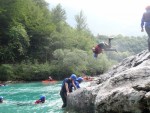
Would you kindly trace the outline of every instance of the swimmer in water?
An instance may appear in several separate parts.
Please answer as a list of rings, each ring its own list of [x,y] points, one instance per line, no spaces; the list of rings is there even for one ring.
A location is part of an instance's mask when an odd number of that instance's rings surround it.
[[[0,96],[0,103],[3,103],[3,98],[4,97]]]
[[[35,104],[44,103],[45,103],[46,98],[47,97],[42,95],[39,100],[36,100]]]

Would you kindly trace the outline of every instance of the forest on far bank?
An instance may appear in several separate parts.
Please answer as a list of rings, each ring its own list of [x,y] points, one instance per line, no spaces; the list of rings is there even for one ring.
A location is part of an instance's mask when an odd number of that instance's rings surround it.
[[[120,34],[114,37],[112,41],[112,47],[116,48],[119,52],[105,52],[98,57],[97,59],[93,58],[93,54],[91,48],[101,41],[107,41],[108,37],[109,36],[101,35],[94,36],[91,32],[86,21],[86,17],[82,11],[79,12],[79,14],[75,15],[74,18],[76,22],[76,27],[74,28],[69,25],[66,21],[67,17],[65,10],[60,4],[50,10],[49,5],[43,0],[1,0],[0,3],[0,81],[14,80],[37,81],[47,79],[51,75],[55,79],[60,80],[71,75],[73,72],[78,76],[82,76],[83,73],[87,75],[98,75],[103,73],[109,69],[112,65],[116,64],[125,58],[131,55],[136,54],[146,49],[147,49],[147,36],[140,37],[128,36],[123,36]]]

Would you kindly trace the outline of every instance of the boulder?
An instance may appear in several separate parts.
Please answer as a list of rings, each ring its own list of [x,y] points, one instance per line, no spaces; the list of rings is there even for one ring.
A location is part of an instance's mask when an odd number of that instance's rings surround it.
[[[122,62],[115,66],[107,72],[102,75],[99,76],[98,79],[89,86],[88,87],[79,89],[68,95],[67,100],[68,104],[67,105],[67,109],[73,109],[79,113],[150,113],[150,54],[149,52],[145,50],[138,54],[127,58],[122,61]]]

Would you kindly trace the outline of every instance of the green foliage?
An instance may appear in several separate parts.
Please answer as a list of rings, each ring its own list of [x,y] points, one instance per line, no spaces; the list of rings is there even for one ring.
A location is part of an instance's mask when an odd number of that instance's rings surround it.
[[[109,59],[111,59],[117,62],[119,62],[123,60],[123,59],[128,57],[129,56],[134,55],[128,51],[123,52],[117,51],[119,52],[106,52],[107,55]]]
[[[14,26],[10,27],[9,34],[9,39],[10,37],[8,45],[12,47],[9,47],[15,50],[14,51],[18,52],[14,54],[24,55],[27,51],[28,46],[29,48],[29,38],[25,29],[21,24],[16,25],[18,26]]]
[[[147,37],[143,37],[145,36],[141,37],[116,37],[116,43],[114,40],[114,44],[115,42],[117,46],[116,47],[120,53],[124,54],[125,56],[125,52],[127,56],[138,54],[140,52],[147,49]],[[121,61],[121,60],[122,59],[118,60]]]
[[[76,49],[72,51],[68,50],[64,49],[66,50],[59,49],[55,51],[54,54],[53,54],[56,60],[53,61],[54,64],[58,66],[57,67],[63,70],[67,70],[65,69],[69,70],[69,72],[75,73],[79,74],[79,72],[82,72],[80,71],[85,70],[87,61],[86,58],[87,60],[87,53],[85,51],[79,50]]]
[[[75,19],[77,24],[76,27],[77,30],[80,31],[85,30],[87,28],[86,17],[84,16],[83,11],[80,11],[79,15],[75,15]]]
[[[117,35],[113,41],[112,45],[116,45],[114,46],[119,50],[117,51],[123,52],[127,51],[131,53],[132,54],[136,54],[142,51],[143,50],[147,49],[147,37],[143,36],[144,37],[136,37],[132,36],[130,37],[126,36],[124,37],[120,35],[118,35],[118,37]]]
[[[0,73],[5,73],[1,75],[3,80],[13,79],[14,80],[39,80],[46,79],[50,75],[55,78],[60,79],[69,76],[73,73],[80,75],[83,71],[89,74],[100,74],[104,72],[113,64],[120,61],[125,58],[131,55],[138,53],[143,50],[147,48],[147,37],[130,37],[119,35],[115,37],[112,41],[112,47],[117,49],[119,53],[111,52],[104,52],[107,54],[100,54],[98,58],[96,59],[93,58],[91,48],[101,41],[106,41],[108,37],[103,35],[93,36],[93,35],[88,28],[85,17],[82,11],[77,15],[75,15],[75,21],[77,22],[76,29],[67,24],[66,19],[67,16],[65,11],[60,4],[50,10],[48,8],[48,4],[43,0],[0,0],[0,60],[1,66]],[[24,61],[25,63],[20,63]]]
[[[100,54],[98,58],[89,57],[88,60],[87,67],[86,71],[88,72],[85,72],[89,75],[96,75],[101,74],[105,72],[111,67],[113,62],[110,60],[108,60],[107,56],[105,54],[101,54],[101,56]]]
[[[35,1],[35,0],[8,0],[6,1],[2,0],[0,3],[1,10],[0,17],[0,27],[1,31],[0,36],[0,44],[1,44],[0,48],[0,52],[2,55],[1,59],[2,63],[10,62],[19,62],[26,58],[26,57],[30,57],[32,59],[39,59],[39,61],[43,62],[43,57],[41,56],[40,55],[45,47],[49,42],[49,37],[52,32],[55,28],[55,26],[51,21],[51,17],[50,12],[47,7],[46,3],[42,0]],[[9,54],[7,54],[8,52],[9,50]]]
[[[12,77],[14,73],[13,74],[13,70],[12,66],[11,66],[8,64],[3,64],[1,65],[0,66],[0,80],[2,81],[6,81],[10,79],[12,78],[10,77]]]
[[[108,58],[119,62],[125,58],[131,55],[134,55],[146,49],[147,49],[147,37],[145,36],[141,37],[137,37],[131,36],[132,37],[119,35],[117,36],[115,36],[113,40],[111,42],[112,48],[116,48],[118,52],[117,53],[112,51],[110,51],[106,52],[107,56],[108,56]],[[108,36],[106,36],[98,35],[97,38],[96,42],[97,41],[99,43],[104,41],[105,42],[109,41],[108,40]]]
[[[53,21],[56,25],[57,24],[61,22],[66,20],[66,13],[64,9],[62,8],[61,4],[59,4],[54,8],[53,8],[51,13],[52,15],[52,23]]]
[[[75,48],[82,49],[80,50],[90,51],[93,46],[95,42],[94,40],[94,36],[92,36],[89,32],[85,32],[85,31],[79,33],[77,30],[75,33],[75,37],[73,38],[75,38],[72,43],[72,44],[74,47]]]
[[[48,79],[48,76],[51,75],[51,66],[47,63],[43,64],[35,63],[36,64],[29,63],[27,64],[23,63],[19,64],[21,65],[17,65],[14,67],[15,73],[15,78],[13,79],[18,80],[33,81],[37,81],[41,80]],[[56,78],[53,76],[52,76],[52,77]]]
[[[56,65],[57,69],[66,70],[64,71],[60,71],[64,73],[61,73],[61,76],[66,75],[73,73],[75,73],[79,76],[81,75],[83,71],[87,74],[91,75],[91,74],[95,75],[96,74],[100,74],[108,70],[108,67],[109,69],[113,62],[114,61],[108,60],[108,59],[106,55],[104,55],[106,54],[100,55],[100,57],[96,59],[90,56],[89,56],[87,52],[75,49],[76,50],[69,51],[71,50],[65,50],[59,49],[55,51],[53,55],[54,55],[55,59],[53,62],[53,65]],[[71,72],[72,73],[67,73],[67,72]]]

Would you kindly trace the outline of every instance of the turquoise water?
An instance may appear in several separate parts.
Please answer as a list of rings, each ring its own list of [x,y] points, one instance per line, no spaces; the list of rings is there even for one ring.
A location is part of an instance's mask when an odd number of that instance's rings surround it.
[[[0,96],[3,96],[4,98],[4,102],[0,104],[0,113],[66,113],[65,109],[63,109],[61,108],[62,104],[63,104],[60,96],[59,93],[61,87],[61,83],[63,82],[51,83],[45,83],[39,82],[36,82],[32,83],[25,83],[9,84],[6,86],[1,86],[0,89]],[[46,100],[45,103],[41,104],[34,104],[35,101],[39,99],[41,95],[45,95],[46,96]],[[90,85],[86,82],[80,84],[81,87],[85,87],[88,85]]]
[[[0,96],[3,96],[4,98],[4,103],[0,104],[0,113],[64,113],[64,109],[61,108],[62,104],[62,101],[59,94],[60,89],[61,85],[61,82],[60,82],[53,84],[49,84],[51,83],[46,84],[41,82],[38,82],[34,83],[25,83],[9,84],[6,86],[0,87]],[[35,101],[39,99],[41,95],[45,95],[46,96],[46,100],[45,103],[41,104],[34,104]]]

